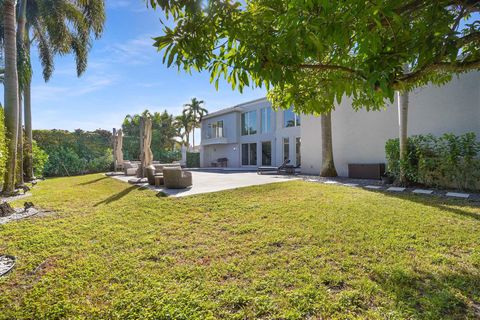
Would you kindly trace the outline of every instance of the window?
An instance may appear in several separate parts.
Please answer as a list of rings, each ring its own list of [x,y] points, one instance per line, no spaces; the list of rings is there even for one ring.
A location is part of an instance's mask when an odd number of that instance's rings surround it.
[[[261,131],[262,133],[266,133],[271,132],[271,107],[261,108]]]
[[[271,141],[264,141],[266,142],[262,142],[262,165],[266,166],[270,166],[272,162],[272,156],[271,145]]]
[[[242,113],[241,118],[241,126],[242,130],[241,134],[244,135],[252,135],[257,133],[256,112],[257,111],[252,111],[248,112]]]
[[[284,110],[284,127],[291,127],[300,126],[300,115],[294,113],[293,108],[291,108],[287,110]]]
[[[208,127],[208,137],[206,137],[210,139],[215,138],[220,138],[224,137],[223,125],[223,121],[217,121],[217,122],[209,124]]]
[[[257,165],[257,152],[256,147],[257,149],[257,144],[255,143],[251,143],[249,144],[242,144],[242,165]]]
[[[289,138],[283,138],[283,159],[286,160],[290,159],[289,152]]]
[[[301,139],[302,138],[298,137],[296,139],[296,165],[299,166],[301,165]]]

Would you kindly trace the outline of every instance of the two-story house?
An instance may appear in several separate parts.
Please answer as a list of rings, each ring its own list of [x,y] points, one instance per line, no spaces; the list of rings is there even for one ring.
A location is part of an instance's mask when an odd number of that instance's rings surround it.
[[[301,158],[300,117],[290,110],[273,111],[270,103],[266,98],[262,98],[209,114],[203,118],[201,125],[201,167],[208,167],[215,166],[219,158],[226,158],[228,167],[239,168],[252,168],[264,165],[269,166],[278,166],[286,159],[290,159],[292,164],[300,164]]]
[[[209,167],[220,158],[228,158],[228,167],[239,168],[249,168],[264,165],[279,166],[285,158],[290,159],[292,164],[301,164],[301,173],[318,174],[321,166],[321,122],[319,117],[311,115],[296,115],[290,110],[272,110],[269,102],[265,99],[260,99],[215,112],[205,117],[202,122],[201,167]],[[409,95],[408,135],[429,134],[439,136],[445,133],[461,134],[474,131],[480,141],[480,72],[471,72],[454,78],[450,82],[442,86],[429,85],[412,91]],[[332,113],[332,129],[334,158],[337,171],[340,176],[348,176],[348,165],[354,163],[385,163],[385,141],[399,136],[397,102],[390,103],[381,111],[353,110],[351,98],[344,97]]]

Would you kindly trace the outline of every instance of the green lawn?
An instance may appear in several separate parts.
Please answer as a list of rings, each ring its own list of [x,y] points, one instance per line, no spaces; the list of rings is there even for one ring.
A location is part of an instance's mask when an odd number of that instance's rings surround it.
[[[80,177],[52,179],[38,184],[29,200],[55,214],[0,226],[0,252],[18,256],[17,268],[8,276],[0,279],[0,318],[50,319],[55,318],[162,319],[249,318],[328,319],[332,318],[403,319],[480,318],[480,208],[473,203],[410,195],[387,194],[346,187],[293,181],[184,198],[163,198],[148,190],[142,190],[99,174]]]

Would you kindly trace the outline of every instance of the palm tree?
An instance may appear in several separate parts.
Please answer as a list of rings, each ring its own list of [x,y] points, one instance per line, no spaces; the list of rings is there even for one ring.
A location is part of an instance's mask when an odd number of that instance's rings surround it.
[[[184,107],[183,114],[188,115],[191,119],[192,123],[193,143],[193,147],[195,147],[195,128],[199,128],[202,118],[208,113],[207,109],[203,108],[204,101],[200,99],[200,101],[195,98],[192,98],[190,103],[185,104]]]
[[[179,136],[183,139],[182,140],[186,146],[189,146],[189,139],[190,133],[192,129],[192,120],[190,116],[186,114],[178,115],[175,119],[175,127],[177,128]]]
[[[5,119],[6,131],[8,140],[7,147],[8,153],[6,170],[3,187],[3,193],[7,195],[13,194],[15,190],[15,175],[16,153],[18,126],[18,112],[19,108],[18,101],[18,84],[17,61],[16,26],[16,15],[15,0],[3,0],[3,14],[4,30],[3,43],[5,54],[4,91]]]
[[[19,35],[19,39],[23,39],[23,47],[28,65],[26,67],[31,69],[30,62],[30,49],[33,44],[37,45],[45,81],[49,81],[54,69],[54,63],[53,58],[56,54],[63,55],[71,53],[75,54],[77,74],[79,76],[86,70],[87,64],[88,51],[91,45],[91,34],[97,40],[102,33],[105,20],[104,0],[75,1],[67,0],[48,1],[44,0],[23,0],[17,5],[26,7],[26,11],[21,11],[26,22],[23,35]],[[33,178],[32,153],[31,154],[32,138],[31,105],[31,76],[26,76],[24,87],[24,103],[26,144],[27,150],[25,162],[27,180]],[[23,18],[19,16],[19,21]]]

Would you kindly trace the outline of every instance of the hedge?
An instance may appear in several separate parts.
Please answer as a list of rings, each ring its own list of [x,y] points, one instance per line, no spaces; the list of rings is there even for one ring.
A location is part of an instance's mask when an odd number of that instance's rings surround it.
[[[200,153],[196,152],[187,152],[186,155],[186,162],[187,168],[199,168],[200,166]]]
[[[47,153],[48,159],[45,164],[44,172],[45,176],[65,176],[110,171],[113,165],[112,142],[112,133],[105,130],[98,130],[91,132],[79,130],[72,132],[64,130],[33,130],[33,136],[39,147]]]
[[[421,135],[413,136],[408,139],[408,155],[406,163],[400,163],[399,156],[399,139],[394,139],[388,140],[385,147],[387,162],[387,172],[395,178],[399,178],[400,168],[401,164],[404,167],[407,178],[411,183],[420,184],[431,187],[450,188],[455,188],[467,190],[480,190],[480,143],[473,132],[457,136],[448,132],[440,137],[436,137],[432,135]]]

